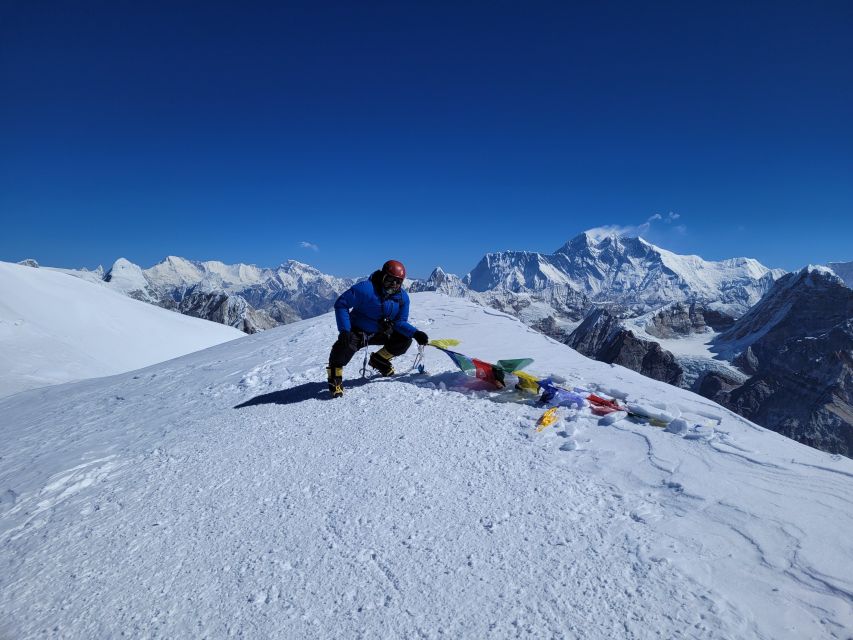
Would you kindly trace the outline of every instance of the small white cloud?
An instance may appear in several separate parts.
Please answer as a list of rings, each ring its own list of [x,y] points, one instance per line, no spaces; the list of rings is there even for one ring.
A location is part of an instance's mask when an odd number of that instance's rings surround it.
[[[317,252],[319,251],[319,246],[313,243],[306,241],[301,241],[299,244],[300,247],[312,250],[312,251]]]
[[[619,237],[641,237],[648,233],[655,222],[662,221],[668,225],[680,218],[680,214],[670,211],[665,215],[658,213],[653,214],[644,222],[637,225],[620,226],[618,225],[604,225],[584,232],[589,236],[598,241],[606,237],[614,236]],[[684,236],[687,232],[687,227],[683,224],[679,224],[674,227],[675,232]]]
[[[644,230],[648,228],[648,224],[637,226],[629,226],[607,225],[602,226],[587,230],[585,233],[594,240],[599,241],[605,238],[614,236],[619,237],[635,237],[640,235]]]

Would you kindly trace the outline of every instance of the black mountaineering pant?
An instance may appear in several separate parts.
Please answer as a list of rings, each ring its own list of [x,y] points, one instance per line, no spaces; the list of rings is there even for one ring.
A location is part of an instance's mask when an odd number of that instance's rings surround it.
[[[333,368],[342,368],[348,363],[359,349],[368,345],[384,345],[385,350],[393,356],[399,356],[406,352],[412,343],[412,339],[394,331],[389,335],[385,333],[376,333],[368,339],[368,335],[362,331],[354,329],[349,335],[349,340],[345,341],[340,338],[333,344],[329,358],[329,365]]]

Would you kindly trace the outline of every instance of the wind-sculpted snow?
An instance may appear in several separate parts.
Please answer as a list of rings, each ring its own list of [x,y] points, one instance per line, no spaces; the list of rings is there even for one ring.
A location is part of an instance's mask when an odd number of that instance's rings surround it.
[[[461,338],[461,351],[484,359],[533,356],[532,372],[560,374],[574,385],[620,396],[649,412],[676,417],[671,433],[644,423],[567,411],[560,422],[537,435],[534,425],[542,409],[481,387],[457,371],[443,353],[427,350],[428,376],[405,374],[392,379],[359,380],[360,353],[346,369],[345,397],[328,401],[323,368],[335,330],[331,315],[286,325],[127,375],[22,393],[0,402],[0,637],[290,637],[399,637],[734,638],[848,638],[853,627],[853,462],[805,447],[754,425],[698,396],[583,357],[500,312],[430,293],[412,295],[412,321],[432,336]]]

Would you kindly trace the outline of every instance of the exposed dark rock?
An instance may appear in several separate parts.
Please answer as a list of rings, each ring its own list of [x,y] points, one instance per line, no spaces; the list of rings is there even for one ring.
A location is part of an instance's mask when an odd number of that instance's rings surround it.
[[[759,372],[740,387],[730,392],[727,406],[755,422],[805,444],[833,453],[853,456],[853,321],[847,321],[816,337],[793,338],[772,358],[761,366]]]
[[[647,333],[659,338],[675,338],[708,331],[709,327],[714,330],[720,330],[731,326],[734,322],[734,318],[722,312],[708,309],[694,302],[690,304],[677,303],[663,309],[652,317],[646,328]]]
[[[799,272],[783,275],[760,301],[718,338],[717,343],[724,348],[742,350],[751,344],[759,362],[770,356],[792,337],[817,335],[853,316],[853,290],[847,288],[837,276],[825,270],[804,269]]]
[[[603,309],[596,309],[589,313],[578,328],[573,331],[566,344],[587,356],[595,358],[597,353],[605,347],[616,333],[624,329],[618,318]]]
[[[705,332],[707,328],[701,309],[697,309],[695,304],[688,305],[677,303],[663,309],[652,317],[646,328],[647,333],[659,338],[672,338]]]
[[[39,263],[34,259],[30,258],[21,261],[17,263],[17,264],[34,268],[39,268]]]
[[[710,371],[703,375],[698,382],[696,390],[699,394],[725,406],[728,402],[729,393],[734,389],[741,385],[741,381],[718,370],[714,371]]]
[[[566,331],[557,321],[553,316],[548,316],[548,317],[531,324],[530,326],[540,332],[561,342],[567,342],[571,332]]]
[[[243,298],[222,293],[215,293],[200,291],[195,291],[183,297],[174,309],[184,314],[217,322],[234,327],[249,334],[271,328],[279,324],[264,311],[252,308]]]
[[[601,361],[624,366],[654,379],[666,382],[677,386],[681,385],[683,378],[683,370],[671,353],[663,349],[659,344],[638,338],[630,331],[625,329],[617,318],[604,309],[597,309],[591,313],[569,337],[567,344],[581,353]]]
[[[745,373],[749,375],[753,375],[758,372],[760,363],[751,345],[733,359],[733,364],[741,369]]]
[[[731,327],[736,320],[734,317],[724,312],[713,309],[703,308],[702,312],[706,324],[715,331],[723,331]]]
[[[298,311],[286,303],[279,301],[273,301],[263,310],[269,314],[271,318],[280,324],[286,324],[298,321],[302,318]]]
[[[672,353],[663,349],[658,343],[639,339],[631,331],[623,330],[616,334],[614,338],[600,354],[599,359],[605,362],[621,365],[654,379],[678,386],[682,384],[683,371]]]

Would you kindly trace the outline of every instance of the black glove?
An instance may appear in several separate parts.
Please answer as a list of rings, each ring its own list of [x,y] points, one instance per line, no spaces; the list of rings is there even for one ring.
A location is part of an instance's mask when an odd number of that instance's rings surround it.
[[[357,351],[368,345],[368,336],[363,331],[355,329],[357,330],[345,331],[340,332],[339,339],[353,351]]]
[[[428,344],[429,340],[427,334],[422,331],[418,330],[413,334],[413,338],[419,345],[424,346]]]

